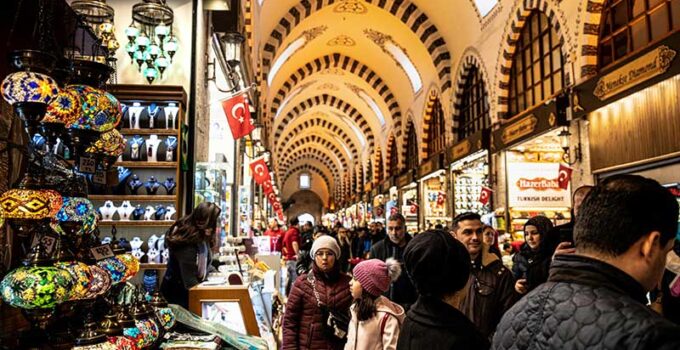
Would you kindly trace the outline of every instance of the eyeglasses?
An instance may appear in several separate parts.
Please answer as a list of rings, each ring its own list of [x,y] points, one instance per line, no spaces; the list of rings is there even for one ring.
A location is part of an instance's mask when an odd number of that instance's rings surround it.
[[[335,255],[335,253],[333,252],[319,251],[315,253],[316,258],[317,257],[334,257]]]

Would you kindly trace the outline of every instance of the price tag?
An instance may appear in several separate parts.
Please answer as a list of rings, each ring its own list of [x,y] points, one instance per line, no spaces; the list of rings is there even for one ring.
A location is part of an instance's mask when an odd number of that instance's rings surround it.
[[[100,246],[91,248],[90,249],[95,259],[99,261],[114,256],[114,254],[109,244]]]
[[[107,179],[106,174],[104,171],[100,170],[96,172],[93,177],[93,183],[97,184],[106,185],[107,183]]]
[[[38,244],[42,244],[45,249],[46,253],[50,255],[53,253],[53,249],[55,248],[55,244],[57,239],[55,237],[47,235],[42,236],[39,240],[39,236],[37,234],[33,236],[32,246],[34,246]]]
[[[94,158],[86,157],[80,157],[79,167],[79,171],[82,173],[93,174],[96,172],[96,161]]]

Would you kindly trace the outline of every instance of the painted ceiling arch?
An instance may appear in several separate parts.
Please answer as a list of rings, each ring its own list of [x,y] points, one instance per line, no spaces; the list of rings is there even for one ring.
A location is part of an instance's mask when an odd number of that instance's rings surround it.
[[[341,178],[343,173],[343,170],[348,168],[343,168],[339,158],[328,150],[327,149],[319,148],[319,145],[309,144],[296,149],[289,153],[286,153],[285,155],[278,164],[277,170],[280,176],[284,174],[287,169],[299,158],[308,154],[318,155],[320,161],[330,168],[334,174]]]
[[[369,0],[365,1],[349,0],[338,1],[330,0],[303,0],[290,7],[287,12],[278,15],[273,13],[270,18],[281,18],[274,25],[262,48],[263,73],[268,73],[279,51],[284,45],[289,37],[296,32],[298,27],[302,26],[317,14],[323,12],[338,17],[342,16],[343,20],[350,16],[364,16],[369,15],[371,19],[365,22],[376,23],[377,12],[389,16],[395,20],[390,24],[394,27],[396,21],[405,31],[409,31],[412,37],[416,38],[421,47],[425,48],[431,62],[436,67],[437,75],[441,81],[440,89],[446,92],[451,86],[450,76],[451,56],[445,40],[436,26],[414,1],[408,0]],[[406,47],[413,47],[413,42]],[[263,32],[267,34],[267,29]]]
[[[274,140],[275,144],[274,151],[277,154],[281,154],[282,150],[293,140],[303,134],[309,132],[316,132],[318,130],[327,134],[332,137],[337,137],[349,148],[352,154],[352,159],[357,159],[359,155],[359,150],[361,150],[360,143],[350,129],[349,133],[345,130],[346,124],[343,128],[343,124],[319,114],[309,114],[297,118],[288,125],[287,125],[282,134],[284,137]]]
[[[272,95],[270,115],[275,116],[279,108],[291,95],[299,92],[307,87],[306,82],[321,76],[328,76],[332,79],[339,79],[348,80],[351,78],[343,76],[346,74],[357,77],[366,83],[364,84],[354,83],[364,89],[378,104],[383,103],[387,108],[389,119],[393,119],[396,127],[400,128],[402,114],[400,105],[390,87],[384,82],[380,76],[359,60],[339,53],[334,53],[317,58],[301,66],[279,87],[275,86],[269,87],[277,93]]]
[[[351,154],[348,154],[343,147],[335,140],[327,138],[324,134],[313,133],[309,134],[309,133],[297,138],[289,145],[284,149],[282,154],[286,154],[303,146],[310,144],[318,145],[326,148],[339,158],[344,168],[354,163],[351,158]]]
[[[333,179],[329,175],[330,170],[322,166],[318,166],[315,164],[304,163],[302,164],[293,164],[291,168],[287,173],[283,179],[283,183],[285,183],[293,176],[298,173],[306,171],[314,172],[320,176],[324,181],[329,189],[332,189],[335,184]]]
[[[324,177],[325,177],[318,169],[312,168],[305,168],[307,169],[298,168],[287,177],[282,183],[281,193],[284,198],[288,198],[289,194],[301,189],[299,185],[299,175],[304,173],[310,175],[310,187],[306,189],[316,193],[326,204],[333,195],[332,189]]]
[[[338,191],[342,190],[343,186],[342,178],[339,175],[330,164],[328,160],[317,154],[303,154],[289,165],[288,169],[282,172],[282,178],[284,183],[298,168],[308,166],[313,167],[322,172],[329,181],[329,185],[334,191]]]
[[[310,142],[321,139],[332,143],[338,151],[343,153],[349,163],[357,163],[361,158],[358,152],[364,149],[353,150],[347,146],[351,144],[349,144],[328,130],[322,129],[311,129],[303,130],[298,133],[287,133],[290,138],[287,143],[280,145],[279,149],[275,150],[279,154],[284,154],[288,149],[305,142]]]

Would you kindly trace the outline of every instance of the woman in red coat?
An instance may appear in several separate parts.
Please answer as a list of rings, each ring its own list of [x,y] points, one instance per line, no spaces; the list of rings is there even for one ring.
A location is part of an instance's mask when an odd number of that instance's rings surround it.
[[[336,262],[340,254],[340,248],[335,239],[329,236],[323,236],[315,240],[311,250],[314,263],[311,271],[298,277],[294,283],[287,301],[283,324],[283,340],[282,349],[321,350],[330,350],[343,349],[346,340],[339,340],[331,335],[324,331],[325,315],[321,308],[328,308],[334,313],[341,313],[349,317],[349,309],[352,302],[352,298],[348,287],[351,278],[340,272],[340,264]]]

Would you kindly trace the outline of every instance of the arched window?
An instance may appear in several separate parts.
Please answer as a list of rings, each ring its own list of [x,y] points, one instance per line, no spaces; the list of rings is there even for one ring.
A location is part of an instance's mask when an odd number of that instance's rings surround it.
[[[411,124],[407,136],[406,162],[407,169],[412,169],[417,167],[419,163],[418,155],[417,134],[415,129],[415,125]]]
[[[560,39],[544,13],[535,10],[530,15],[527,20],[517,43],[510,74],[509,108],[507,117],[511,117],[549,98],[562,89],[563,85],[563,60]]]
[[[464,79],[464,83],[461,94],[460,103],[457,116],[455,118],[457,125],[456,131],[457,141],[461,141],[478,131],[490,127],[490,111],[488,99],[488,93],[478,67],[474,65],[468,69],[467,74]]]
[[[301,173],[299,177],[299,188],[302,189],[309,189],[311,186],[311,178],[309,173]]]
[[[397,147],[397,143],[393,136],[392,138],[392,142],[390,146],[390,156],[388,160],[388,169],[390,176],[394,176],[398,174],[399,166],[399,153]]]
[[[428,156],[436,154],[444,150],[446,146],[445,123],[444,114],[442,106],[439,98],[435,98],[432,105],[431,118],[429,122],[428,137],[429,142],[428,151]]]
[[[627,55],[663,38],[669,33],[680,28],[680,1],[674,0],[608,0],[604,6],[601,19],[599,46],[599,68],[605,67]]]

